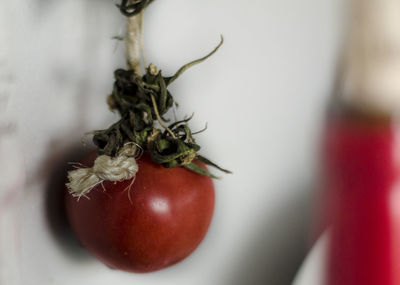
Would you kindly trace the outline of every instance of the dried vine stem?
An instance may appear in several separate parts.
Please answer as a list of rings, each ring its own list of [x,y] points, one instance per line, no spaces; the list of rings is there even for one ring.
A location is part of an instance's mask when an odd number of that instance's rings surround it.
[[[125,37],[125,44],[126,56],[128,68],[134,70],[136,74],[141,75],[140,54],[143,48],[141,48],[142,42],[141,43],[142,36],[139,34],[141,33],[142,17],[137,16],[127,17],[127,29]]]
[[[216,53],[223,44],[224,42],[224,38],[221,34],[220,39],[220,43],[215,47],[213,51],[210,52],[210,53],[203,57],[188,63],[181,67],[173,76],[168,78],[167,83],[167,85],[171,84],[173,82],[181,75],[187,70],[192,67],[204,61]]]
[[[164,124],[162,119],[160,115],[159,114],[157,104],[155,98],[153,94],[151,94],[151,98],[155,114],[159,123],[171,136],[171,137],[176,138],[175,134],[169,129],[169,127]]]
[[[147,67],[146,61],[144,57],[144,48],[143,25],[144,9],[154,0],[123,0],[120,5],[116,5],[120,8],[121,13],[127,17],[127,29],[125,37],[125,43],[127,63],[129,69],[135,70],[137,75],[141,75],[140,59],[142,59],[143,65]]]
[[[140,58],[143,53],[142,36],[141,32],[142,28],[143,10],[152,0],[135,1],[123,0],[119,7],[122,13],[127,16],[128,28],[125,39],[128,65],[128,70],[119,69],[114,72],[115,80],[113,91],[107,101],[111,109],[119,112],[121,119],[106,130],[99,130],[92,132],[94,144],[98,147],[98,154],[113,157],[117,156],[123,146],[127,143],[133,143],[145,151],[149,152],[153,161],[159,163],[168,168],[182,166],[200,174],[212,177],[217,177],[196,164],[194,160],[201,161],[229,174],[231,172],[222,168],[197,153],[201,148],[196,143],[191,130],[188,125],[190,118],[175,122],[167,126],[165,117],[168,111],[176,104],[173,97],[167,88],[189,68],[209,58],[223,45],[223,37],[218,45],[207,55],[182,66],[176,73],[168,77],[163,76],[161,71],[155,65],[151,64],[147,67],[144,74],[141,73]],[[155,121],[159,123],[162,129],[156,128]]]

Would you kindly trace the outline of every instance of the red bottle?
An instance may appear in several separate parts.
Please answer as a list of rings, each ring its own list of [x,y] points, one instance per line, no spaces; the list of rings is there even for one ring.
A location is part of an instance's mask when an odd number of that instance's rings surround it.
[[[330,217],[330,231],[331,236],[327,259],[327,285],[400,285],[400,124],[396,124],[390,117],[378,117],[368,114],[363,114],[348,110],[340,110],[330,118],[325,136],[325,165],[327,192],[328,197],[326,211]]]
[[[400,0],[352,0],[353,10],[348,43],[341,72],[341,82],[335,106],[329,114],[325,130],[323,148],[324,190],[320,206],[323,210],[323,216],[330,231],[330,239],[326,263],[326,285],[400,285],[400,121],[395,120],[400,113]]]

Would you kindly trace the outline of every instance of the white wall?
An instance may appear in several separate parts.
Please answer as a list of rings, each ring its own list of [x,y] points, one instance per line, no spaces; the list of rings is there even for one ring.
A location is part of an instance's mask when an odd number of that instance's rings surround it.
[[[13,81],[1,98],[7,98],[6,110],[0,116],[1,123],[14,122],[17,129],[10,134],[19,145],[13,144],[23,153],[26,184],[19,189],[23,197],[20,215],[20,259],[21,285],[69,284],[181,284],[252,285],[263,284],[282,285],[289,284],[306,252],[306,240],[311,191],[313,187],[315,154],[324,107],[332,86],[335,63],[338,54],[342,14],[339,0],[201,0],[157,0],[147,11],[145,17],[146,57],[166,73],[172,73],[184,63],[205,54],[217,44],[221,32],[225,37],[225,45],[213,58],[191,70],[173,85],[171,90],[180,104],[178,115],[195,113],[192,129],[200,129],[208,122],[208,130],[197,137],[205,154],[235,172],[216,183],[217,199],[215,216],[208,236],[197,251],[182,263],[157,273],[142,275],[128,274],[110,270],[89,256],[66,236],[57,204],[57,177],[62,177],[64,162],[73,158],[69,151],[78,144],[84,131],[103,128],[117,118],[107,110],[104,99],[111,90],[113,69],[124,65],[122,45],[114,52],[116,42],[110,39],[123,29],[123,20],[111,0],[21,0],[17,1],[1,1],[0,54],[8,64],[0,65],[0,74],[12,74]]]

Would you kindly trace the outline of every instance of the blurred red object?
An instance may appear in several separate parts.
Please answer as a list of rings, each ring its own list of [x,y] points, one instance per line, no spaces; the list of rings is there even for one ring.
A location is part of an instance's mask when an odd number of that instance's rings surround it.
[[[397,123],[388,116],[361,113],[340,108],[329,117],[326,129],[323,146],[325,178],[322,205],[325,224],[331,226],[331,236],[327,258],[326,285],[400,285],[400,123]]]

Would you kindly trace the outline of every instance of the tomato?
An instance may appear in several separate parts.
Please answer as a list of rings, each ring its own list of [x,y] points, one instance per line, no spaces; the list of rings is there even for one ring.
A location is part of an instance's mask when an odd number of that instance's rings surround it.
[[[168,169],[151,161],[150,157],[146,153],[138,161],[139,171],[134,179],[114,183],[107,181],[101,185],[97,185],[86,197],[78,199],[66,194],[66,210],[69,221],[79,240],[84,247],[96,257],[111,268],[132,272],[149,272],[161,269],[180,261],[193,252],[203,239],[209,227],[212,218],[214,206],[214,186],[211,178],[197,174],[186,169],[179,167]],[[94,161],[96,155],[92,154],[82,162],[87,166]],[[202,167],[206,165],[199,163]]]

